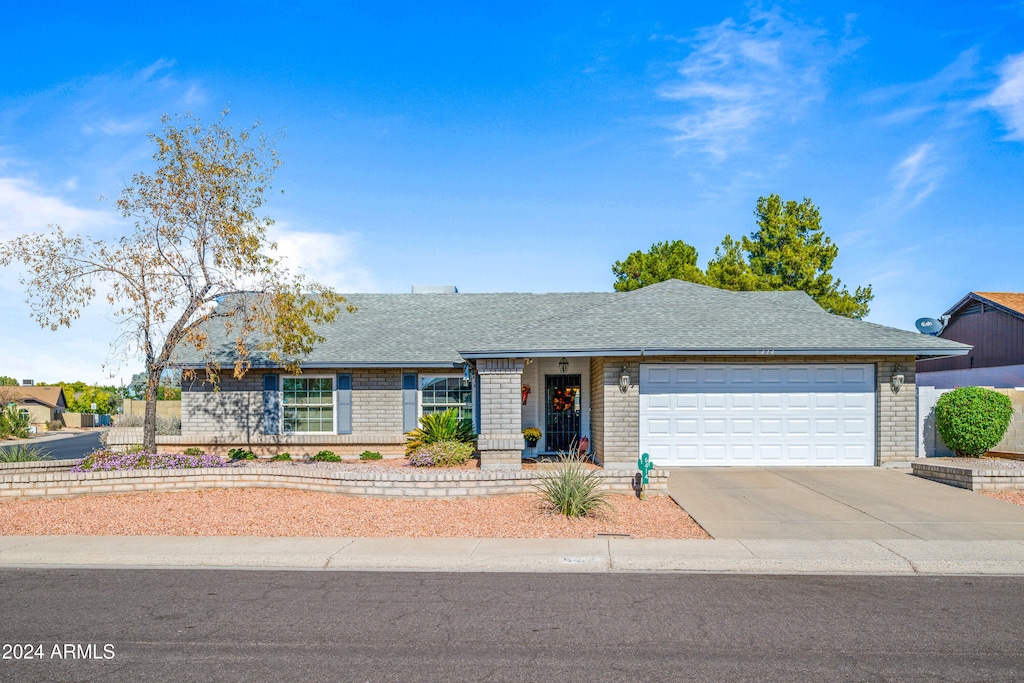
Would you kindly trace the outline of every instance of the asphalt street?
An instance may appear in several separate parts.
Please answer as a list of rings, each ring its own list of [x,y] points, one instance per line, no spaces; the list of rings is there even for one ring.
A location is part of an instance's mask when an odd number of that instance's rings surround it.
[[[378,573],[185,570],[22,570],[0,571],[0,679],[7,681],[646,681],[1019,681],[1024,675],[1024,656],[1018,640],[1024,626],[1024,578],[916,577]],[[6,658],[29,650],[42,656],[31,660]]]
[[[100,432],[93,431],[56,439],[48,439],[27,443],[53,459],[60,460],[81,458],[101,446]]]

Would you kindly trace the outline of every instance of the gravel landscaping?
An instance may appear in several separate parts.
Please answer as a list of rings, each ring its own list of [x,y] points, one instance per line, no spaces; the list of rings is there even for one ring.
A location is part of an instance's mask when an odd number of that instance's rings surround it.
[[[1024,491],[1003,491],[1001,492],[984,492],[985,495],[1007,502],[1017,505],[1024,506]]]
[[[708,535],[668,496],[658,496],[642,501],[625,494],[608,495],[612,508],[589,518],[569,519],[545,510],[539,496],[527,495],[451,500],[382,500],[278,489],[230,489],[220,490],[93,496],[49,500],[7,501],[0,503],[0,535],[114,535],[204,536],[399,537],[593,538],[596,534],[627,534],[636,538],[708,539]]]
[[[921,461],[923,463],[930,464],[995,469],[1024,469],[1024,460],[1020,460],[997,458],[979,458],[957,457],[943,457],[939,458],[928,458]]]

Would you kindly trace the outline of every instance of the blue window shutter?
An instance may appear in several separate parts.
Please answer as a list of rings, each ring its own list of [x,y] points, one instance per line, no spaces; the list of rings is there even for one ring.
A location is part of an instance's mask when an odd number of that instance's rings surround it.
[[[416,428],[418,424],[417,415],[417,375],[414,373],[405,373],[403,376],[402,388],[403,420],[403,432],[408,432]]]
[[[348,373],[339,373],[337,376],[336,391],[337,397],[337,434],[352,434],[352,375]]]
[[[263,432],[266,434],[280,434],[280,403],[279,376],[276,374],[265,374],[263,382]]]

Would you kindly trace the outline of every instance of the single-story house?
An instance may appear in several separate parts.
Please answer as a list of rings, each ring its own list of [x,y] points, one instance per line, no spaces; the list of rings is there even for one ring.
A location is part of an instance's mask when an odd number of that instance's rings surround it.
[[[559,452],[586,436],[595,459],[607,468],[634,468],[641,452],[663,466],[879,465],[916,456],[915,362],[920,358],[967,354],[968,345],[828,314],[803,292],[734,292],[673,280],[629,292],[523,294],[519,293],[418,293],[345,295],[358,311],[342,315],[322,332],[328,338],[307,356],[300,375],[288,375],[265,357],[252,356],[252,368],[241,380],[224,371],[218,391],[200,379],[182,382],[182,433],[173,446],[197,445],[215,448],[246,444],[255,451],[360,453],[363,449],[401,453],[404,436],[424,413],[454,407],[473,421],[483,468],[519,468],[524,449],[523,427],[540,429],[539,452]],[[212,339],[223,368],[233,366],[233,344],[223,336]],[[199,369],[204,364],[194,356],[184,364]]]
[[[61,386],[21,386],[9,388],[12,399],[20,413],[28,417],[29,423],[40,427],[50,421],[62,421],[62,414],[66,411],[67,403]]]

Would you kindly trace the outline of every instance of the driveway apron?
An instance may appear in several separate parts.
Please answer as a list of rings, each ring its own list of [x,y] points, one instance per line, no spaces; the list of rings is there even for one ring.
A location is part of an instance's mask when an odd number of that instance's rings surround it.
[[[1024,540],[1024,508],[976,493],[915,477],[906,470],[871,468],[671,468],[668,493],[715,539],[794,539],[817,540],[844,539],[1009,540]]]

